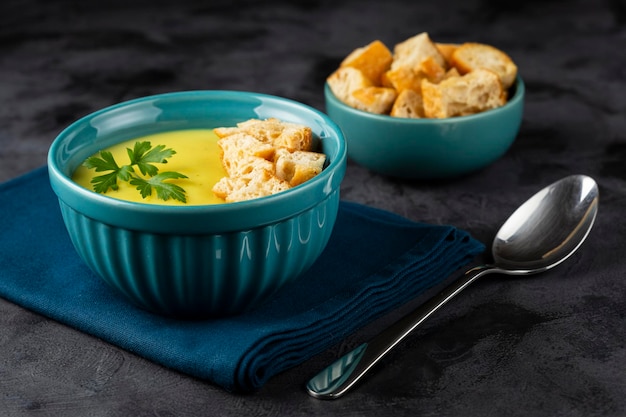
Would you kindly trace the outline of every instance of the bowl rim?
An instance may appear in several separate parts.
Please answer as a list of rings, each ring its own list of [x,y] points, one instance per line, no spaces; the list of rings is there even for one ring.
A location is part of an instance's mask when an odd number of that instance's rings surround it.
[[[507,111],[511,107],[515,106],[525,97],[525,84],[520,75],[518,74],[512,87],[510,87],[515,89],[513,96],[508,99],[506,103],[502,106],[484,111],[479,113],[469,115],[444,118],[407,118],[391,116],[386,114],[377,114],[354,108],[341,101],[332,91],[328,83],[325,81],[324,94],[327,101],[327,107],[329,102],[340,109],[357,117],[366,117],[374,121],[398,123],[412,125],[427,125],[448,124],[452,122],[466,122],[487,117],[496,116],[498,113]]]
[[[347,148],[345,138],[339,126],[326,114],[308,105],[291,99],[269,94],[235,90],[188,90],[149,95],[121,102],[99,109],[76,120],[61,131],[55,138],[49,148],[47,158],[49,177],[53,190],[64,203],[90,217],[101,218],[103,209],[112,208],[124,214],[112,222],[104,221],[127,229],[146,230],[167,233],[207,233],[236,231],[248,228],[256,228],[292,217],[320,203],[320,191],[327,197],[335,188],[338,192],[339,185],[345,174],[347,155]],[[94,118],[121,108],[161,99],[194,98],[192,97],[220,98],[226,100],[249,99],[257,99],[265,104],[272,104],[287,109],[295,110],[318,119],[333,133],[329,135],[337,144],[337,154],[322,172],[310,180],[284,192],[244,201],[221,204],[189,205],[171,205],[153,204],[123,200],[97,193],[81,186],[72,180],[57,163],[56,155],[61,152],[65,140],[69,134]],[[152,223],[164,216],[175,216],[179,221],[178,225],[157,225]],[[197,222],[206,215],[211,215],[215,226],[197,230]],[[246,216],[256,212],[258,220],[246,222]],[[268,207],[272,208],[272,214],[257,215],[261,212],[269,212]]]

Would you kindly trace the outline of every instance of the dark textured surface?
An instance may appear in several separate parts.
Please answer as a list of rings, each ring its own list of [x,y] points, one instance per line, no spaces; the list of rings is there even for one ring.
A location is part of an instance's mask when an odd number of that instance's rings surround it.
[[[465,178],[442,182],[404,182],[381,177],[351,163],[343,187],[343,198],[396,212],[414,220],[451,224],[465,229],[484,242],[489,242],[501,223],[516,206],[541,187],[567,174],[584,173],[597,179],[601,192],[600,212],[596,226],[581,251],[557,269],[530,279],[495,277],[476,284],[437,315],[387,359],[356,391],[338,402],[321,402],[306,396],[302,384],[329,361],[381,329],[401,311],[372,324],[334,348],[277,377],[255,394],[236,397],[204,382],[173,372],[0,299],[0,416],[360,415],[515,416],[626,416],[626,265],[623,260],[626,204],[626,56],[626,4],[623,0],[497,2],[485,0],[420,2],[338,1],[268,2],[238,1],[118,1],[96,2],[4,0],[0,6],[0,182],[44,164],[47,147],[61,129],[76,118],[104,106],[147,94],[190,89],[231,89],[256,91],[290,97],[323,110],[322,81],[348,52],[377,38],[391,45],[424,30],[440,42],[482,41],[503,48],[514,58],[527,85],[526,109],[520,135],[510,151],[492,166]]]

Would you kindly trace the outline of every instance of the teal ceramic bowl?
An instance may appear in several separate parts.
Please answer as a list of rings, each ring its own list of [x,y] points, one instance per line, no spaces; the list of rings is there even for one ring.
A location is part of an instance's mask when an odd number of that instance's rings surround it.
[[[287,99],[255,93],[231,91],[191,91],[145,97],[100,110],[77,121],[61,132],[51,145],[48,157],[50,183],[58,198],[66,228],[79,255],[91,269],[126,299],[147,310],[169,316],[197,318],[233,315],[256,307],[287,283],[297,278],[313,264],[327,244],[336,219],[339,201],[339,187],[346,169],[346,148],[342,131],[326,115],[310,107]],[[232,126],[244,120],[271,117],[306,125],[312,128],[319,150],[325,153],[329,163],[319,175],[299,186],[275,195],[237,203],[197,206],[176,206],[154,205],[123,201],[87,190],[70,180],[72,173],[88,156],[119,142],[164,131]]]
[[[473,115],[443,119],[408,119],[374,114],[355,109],[345,104],[335,97],[329,86],[325,85],[326,112],[341,128],[345,136],[349,158],[374,172],[393,177],[418,180],[452,178],[473,172],[485,167],[497,160],[508,150],[516,137],[520,128],[523,112],[525,89],[522,79],[518,77],[509,94],[509,101],[502,107]]]

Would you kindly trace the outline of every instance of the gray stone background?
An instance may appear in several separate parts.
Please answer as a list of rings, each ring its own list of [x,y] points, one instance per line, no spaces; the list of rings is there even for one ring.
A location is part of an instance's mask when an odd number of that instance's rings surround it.
[[[594,176],[601,188],[600,216],[582,251],[560,267],[534,279],[493,278],[477,284],[439,313],[388,358],[356,391],[338,402],[321,402],[307,396],[303,388],[306,379],[343,352],[372,336],[412,305],[367,326],[340,345],[279,376],[253,395],[231,395],[205,382],[167,369],[0,299],[0,416],[115,416],[294,415],[347,416],[374,415],[435,416],[626,416],[626,293],[624,251],[626,192],[626,57],[626,3],[622,0],[529,1],[457,0],[422,1],[310,0],[295,2],[267,1],[136,1],[4,0],[0,5],[0,181],[8,180],[45,164],[46,148],[64,127],[81,116],[105,106],[148,94],[193,89],[251,90],[295,99],[323,110],[323,80],[351,50],[378,38],[390,46],[424,30],[439,42],[477,41],[493,44],[512,55],[527,86],[526,112],[518,139],[503,158],[480,172],[450,181],[401,181],[383,177],[350,162],[341,197],[392,211],[414,220],[462,227],[487,244],[512,210],[538,189],[563,176],[578,173]]]

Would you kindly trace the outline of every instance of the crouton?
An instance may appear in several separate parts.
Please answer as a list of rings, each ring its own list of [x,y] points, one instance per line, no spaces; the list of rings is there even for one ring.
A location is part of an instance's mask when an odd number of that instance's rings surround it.
[[[437,84],[430,83],[427,79],[422,82],[422,94],[425,116],[431,118],[442,118],[467,115],[472,114],[502,106],[506,100],[500,79],[495,72],[481,68],[474,70],[463,76],[449,78]]]

